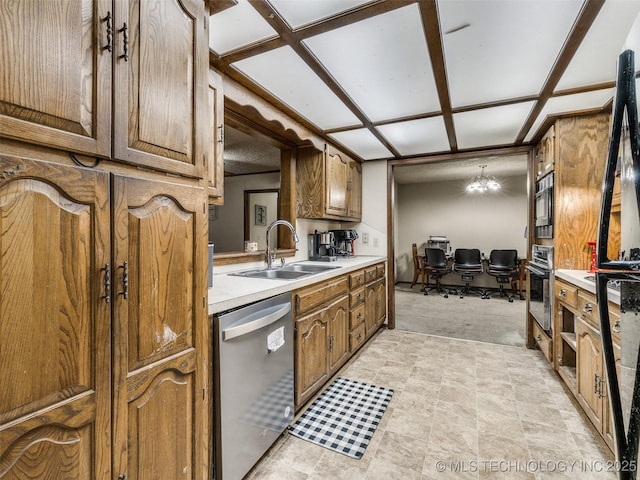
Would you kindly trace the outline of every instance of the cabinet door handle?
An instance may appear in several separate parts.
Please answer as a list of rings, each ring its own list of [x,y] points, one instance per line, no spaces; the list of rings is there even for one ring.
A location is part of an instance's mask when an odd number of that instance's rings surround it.
[[[540,334],[538,334],[538,336],[536,338],[537,341],[540,342],[541,342],[542,339]]]
[[[101,270],[105,272],[104,275],[103,286],[104,284],[104,294],[101,298],[105,299],[105,303],[110,303],[110,291],[111,287],[110,270],[110,266],[107,262]]]
[[[118,293],[119,295],[123,295],[124,299],[128,299],[128,262],[124,261],[123,265],[117,267],[123,269],[122,280],[123,290],[119,291]]]
[[[106,23],[106,33],[107,43],[103,47],[103,49],[107,50],[112,53],[113,47],[113,33],[112,18],[110,10],[102,21]]]
[[[123,33],[123,54],[118,57],[124,59],[124,61],[128,61],[129,55],[129,46],[128,29],[127,24],[125,21],[122,28],[117,31]]]
[[[593,307],[592,304],[588,303],[586,303],[583,308],[583,312],[588,313],[592,312]]]
[[[594,374],[594,393],[599,395],[599,376],[598,374]]]
[[[559,296],[565,297],[566,295],[566,291],[565,289],[561,289],[559,292]]]
[[[361,319],[362,317],[362,312],[359,312],[357,316],[358,319]]]
[[[361,299],[363,298],[361,293],[360,292],[357,296],[358,301],[359,300],[363,300]]]
[[[621,329],[620,323],[620,319],[619,319],[615,321],[612,327],[613,332],[615,333],[619,333]]]
[[[217,127],[219,132],[219,136],[218,143],[223,144],[224,142],[224,125],[221,124],[221,125]]]

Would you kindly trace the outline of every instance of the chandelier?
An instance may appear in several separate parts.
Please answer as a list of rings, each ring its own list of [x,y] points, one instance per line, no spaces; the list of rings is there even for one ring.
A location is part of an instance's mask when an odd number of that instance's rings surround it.
[[[480,165],[481,171],[481,175],[475,176],[467,186],[466,190],[470,192],[478,192],[482,193],[489,190],[494,191],[500,189],[500,184],[496,180],[494,176],[490,175],[485,175],[484,170],[487,165]]]

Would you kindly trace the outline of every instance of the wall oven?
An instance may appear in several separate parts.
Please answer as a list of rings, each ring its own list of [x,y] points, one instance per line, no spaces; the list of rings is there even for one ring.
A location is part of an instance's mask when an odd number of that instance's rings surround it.
[[[553,304],[553,247],[541,245],[533,245],[532,250],[532,259],[527,263],[526,267],[529,277],[529,313],[545,332],[552,332]]]
[[[536,237],[541,238],[553,238],[553,192],[554,176],[553,172],[540,179],[536,184],[536,189],[534,209],[535,209],[535,227]]]

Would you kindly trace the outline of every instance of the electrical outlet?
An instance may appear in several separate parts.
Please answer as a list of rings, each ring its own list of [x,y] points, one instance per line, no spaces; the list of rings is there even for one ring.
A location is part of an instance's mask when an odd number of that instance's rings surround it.
[[[378,237],[373,237],[373,247],[379,247],[379,241]]]
[[[367,233],[363,233],[362,236],[362,243],[364,244],[368,244],[369,242],[369,234]]]

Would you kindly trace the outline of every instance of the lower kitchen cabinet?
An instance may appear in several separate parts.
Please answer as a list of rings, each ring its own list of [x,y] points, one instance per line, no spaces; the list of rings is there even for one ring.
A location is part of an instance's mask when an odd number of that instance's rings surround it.
[[[554,330],[555,368],[584,412],[607,445],[613,450],[614,443],[605,369],[596,299],[594,294],[561,279],[556,278],[554,287],[555,295]],[[620,358],[619,306],[609,302],[614,355],[618,363]]]
[[[0,398],[0,479],[112,479],[122,475],[139,480],[164,478],[197,479],[207,478],[209,466],[207,437],[209,421],[208,332],[206,318],[206,190],[189,185],[180,185],[160,180],[146,180],[95,170],[0,155],[0,171],[13,173],[0,177],[0,211],[2,238],[0,333],[2,337],[0,383],[5,387]]]
[[[312,314],[296,320],[296,405],[300,405],[322,386],[348,358],[349,349],[348,296],[339,297],[336,301]]]
[[[382,324],[386,317],[385,264],[381,263],[366,269],[343,275],[294,291],[293,296],[295,331],[295,405],[297,411],[308,400],[327,382]],[[370,272],[371,281],[366,285],[365,272]],[[370,311],[372,320],[367,319]],[[370,300],[367,292],[371,292]]]
[[[605,379],[603,373],[603,362],[600,333],[580,318],[576,318],[576,327],[577,356],[578,360],[576,396],[578,401],[598,431],[602,431],[603,424],[604,402],[606,387]]]

